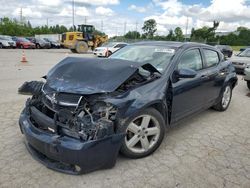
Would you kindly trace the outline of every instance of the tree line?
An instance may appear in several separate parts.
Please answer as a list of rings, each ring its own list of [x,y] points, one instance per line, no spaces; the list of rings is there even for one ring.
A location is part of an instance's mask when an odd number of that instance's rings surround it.
[[[10,19],[6,17],[5,18],[1,18],[0,23],[0,34],[4,35],[17,36],[33,36],[37,34],[60,34],[69,31],[70,29],[62,25],[57,25],[48,27],[47,25],[42,26],[32,27],[31,23],[29,21],[20,23],[15,19]]]
[[[37,34],[61,34],[70,31],[76,31],[76,27],[73,28],[73,27],[68,28],[63,25],[58,25],[50,26],[44,25],[42,26],[32,27],[31,23],[28,20],[27,22],[25,21],[21,22],[21,23],[15,19],[11,19],[6,17],[0,19],[0,33],[1,35],[20,36],[33,36]],[[97,34],[101,35],[105,35],[106,34],[97,30],[94,30],[94,33]]]
[[[196,29],[192,28],[190,37],[185,37],[182,30],[179,26],[174,29],[170,29],[166,35],[157,35],[157,22],[153,19],[149,19],[144,22],[142,29],[143,32],[141,33],[137,31],[131,31],[127,32],[124,36],[116,36],[111,39],[118,40],[153,40],[176,41],[184,41],[201,42],[211,44],[226,44],[236,46],[246,46],[250,45],[250,29],[246,27],[238,27],[236,31],[224,36],[220,36],[216,35],[216,31],[220,23],[216,21],[213,22],[213,26],[211,27],[204,26],[204,27]],[[33,36],[37,34],[61,34],[68,31],[73,31],[77,29],[72,27],[68,28],[63,25],[59,25],[49,26],[46,25],[33,27],[29,21],[20,23],[15,19],[10,19],[6,17],[0,19],[0,35],[23,36]],[[95,29],[95,34],[104,35],[106,34]]]
[[[180,27],[176,27],[174,30],[172,29],[169,30],[168,34],[164,35],[158,35],[156,34],[157,30],[157,24],[155,20],[153,19],[149,19],[144,22],[142,29],[143,33],[142,34],[137,31],[131,31],[127,32],[124,36],[120,37],[125,39],[131,40],[132,39],[153,40],[176,41],[181,41],[200,42],[210,44],[219,44],[237,46],[246,46],[250,45],[250,29],[246,27],[238,27],[236,31],[232,32],[227,35],[222,36],[216,35],[216,31],[220,23],[218,21],[214,21],[212,27],[205,26],[201,28],[196,29],[192,28],[191,32],[190,37],[184,36],[182,29]],[[115,38],[119,38],[119,37],[113,37]]]

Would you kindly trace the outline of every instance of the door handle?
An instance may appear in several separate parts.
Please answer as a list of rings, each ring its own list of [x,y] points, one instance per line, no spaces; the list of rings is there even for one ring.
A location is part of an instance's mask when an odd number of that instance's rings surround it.
[[[206,79],[210,77],[206,75],[201,75],[202,80],[203,79]]]

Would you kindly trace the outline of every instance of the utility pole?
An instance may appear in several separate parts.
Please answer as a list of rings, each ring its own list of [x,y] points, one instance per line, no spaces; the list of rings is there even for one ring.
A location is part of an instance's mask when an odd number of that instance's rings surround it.
[[[185,36],[186,34],[185,38],[185,42],[187,39],[187,34],[188,26],[189,22],[188,24],[189,20],[187,16],[186,27]]]
[[[124,22],[124,36],[126,33],[126,28],[127,22]]]
[[[23,17],[22,8],[21,6],[20,13],[20,22],[22,25],[23,21]]]
[[[47,27],[50,27],[48,25],[49,19],[47,18],[46,22],[47,20]]]
[[[87,16],[85,16],[85,24],[87,24]]]
[[[75,25],[74,21],[75,17],[74,19],[75,15],[75,4],[74,0],[72,0],[72,19],[73,31],[75,31]]]
[[[136,30],[135,35],[135,39],[137,39],[137,32],[138,22],[136,20],[135,27],[135,32]]]
[[[138,23],[136,20],[135,27],[135,31],[137,31]]]
[[[103,20],[101,20],[101,30],[103,33]]]

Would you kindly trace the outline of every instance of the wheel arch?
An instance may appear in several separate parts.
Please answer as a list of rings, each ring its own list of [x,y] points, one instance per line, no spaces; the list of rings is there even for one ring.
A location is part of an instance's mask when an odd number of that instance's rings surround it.
[[[153,102],[152,102],[144,106],[143,109],[149,108],[153,108],[159,112],[160,112],[160,113],[162,116],[165,122],[165,124],[167,128],[169,127],[168,114],[168,108],[166,104],[165,104],[161,101],[155,101]]]

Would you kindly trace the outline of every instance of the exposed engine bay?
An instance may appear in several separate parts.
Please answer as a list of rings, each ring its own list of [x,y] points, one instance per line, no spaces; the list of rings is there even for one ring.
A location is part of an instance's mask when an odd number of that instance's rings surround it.
[[[38,129],[59,135],[65,135],[85,141],[92,140],[97,140],[116,133],[116,124],[117,107],[109,103],[106,103],[98,98],[105,98],[116,95],[120,95],[134,88],[160,77],[159,73],[151,73],[147,72],[142,73],[137,70],[122,84],[112,93],[107,93],[87,95],[83,95],[61,92],[59,92],[53,89],[46,83],[39,81],[26,82],[19,88],[18,92],[21,94],[27,94],[34,95],[26,102],[26,108],[30,116],[30,120]]]

